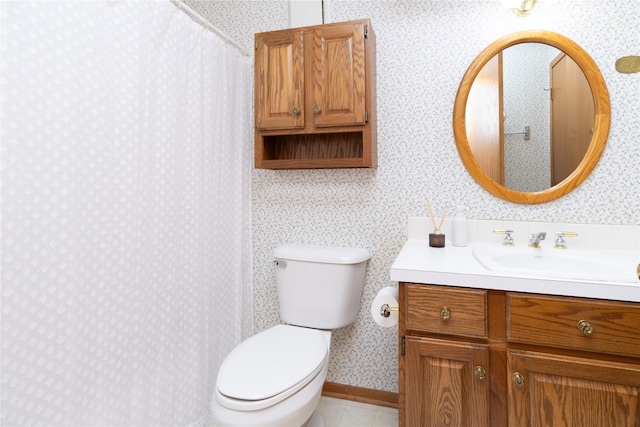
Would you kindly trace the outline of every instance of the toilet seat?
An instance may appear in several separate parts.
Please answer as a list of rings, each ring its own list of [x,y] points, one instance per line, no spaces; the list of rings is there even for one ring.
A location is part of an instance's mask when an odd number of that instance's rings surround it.
[[[290,396],[304,387],[320,372],[328,360],[328,345],[322,331],[313,329],[287,325],[277,325],[246,340],[236,347],[225,359],[218,373],[216,392],[216,398],[220,404],[230,409],[241,411],[254,411],[274,405]]]

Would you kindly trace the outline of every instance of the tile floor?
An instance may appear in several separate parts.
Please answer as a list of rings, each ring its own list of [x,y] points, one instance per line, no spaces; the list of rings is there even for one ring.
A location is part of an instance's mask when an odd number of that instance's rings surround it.
[[[398,427],[398,413],[397,409],[361,403],[352,401],[333,398],[322,396],[316,411],[322,415],[325,423],[325,427]]]

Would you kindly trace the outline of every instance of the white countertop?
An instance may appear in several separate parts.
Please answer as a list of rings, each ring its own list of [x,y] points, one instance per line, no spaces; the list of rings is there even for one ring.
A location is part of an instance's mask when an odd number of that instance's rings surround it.
[[[456,247],[447,241],[445,248],[431,248],[426,239],[408,239],[391,268],[390,277],[392,281],[454,286],[567,296],[583,297],[636,302],[640,302],[640,283],[631,283],[596,281],[585,281],[570,279],[543,278],[488,270],[479,263],[472,254],[473,242],[465,247]]]

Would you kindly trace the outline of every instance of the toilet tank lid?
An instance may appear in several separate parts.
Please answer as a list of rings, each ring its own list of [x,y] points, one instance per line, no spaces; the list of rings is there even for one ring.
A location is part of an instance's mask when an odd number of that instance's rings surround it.
[[[368,250],[362,248],[350,247],[315,246],[292,244],[286,244],[276,248],[273,256],[277,259],[339,264],[356,264],[368,260],[371,256]]]

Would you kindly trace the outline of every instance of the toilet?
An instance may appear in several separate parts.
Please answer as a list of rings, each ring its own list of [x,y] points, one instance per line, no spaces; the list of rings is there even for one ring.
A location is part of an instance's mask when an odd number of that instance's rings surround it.
[[[367,261],[371,256],[366,249],[356,248],[283,245],[274,250],[274,260],[281,324],[254,335],[238,345],[224,360],[219,370],[211,405],[213,426],[290,427],[320,427],[324,425],[322,418],[314,412],[318,404],[328,369],[331,331],[354,323],[359,310]]]

